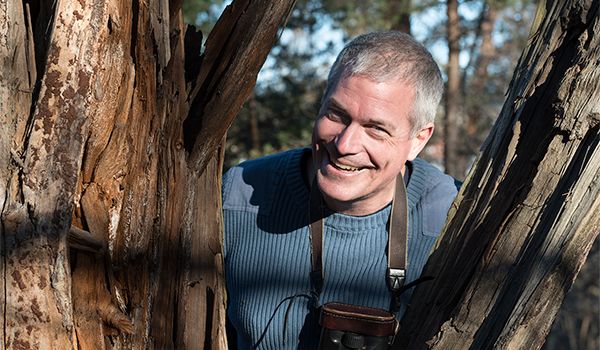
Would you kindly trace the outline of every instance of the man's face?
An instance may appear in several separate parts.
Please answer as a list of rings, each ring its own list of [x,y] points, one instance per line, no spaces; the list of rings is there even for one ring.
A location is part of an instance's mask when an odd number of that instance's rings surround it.
[[[351,215],[367,215],[384,207],[392,200],[395,187],[395,177],[404,171],[406,161],[414,159],[424,146],[432,134],[434,124],[429,124],[417,132],[416,136],[411,135],[411,125],[409,118],[414,99],[414,91],[410,85],[397,81],[383,82],[379,83],[362,76],[351,76],[341,79],[324,101],[313,129],[313,162],[316,172],[317,182],[327,204],[332,210]]]

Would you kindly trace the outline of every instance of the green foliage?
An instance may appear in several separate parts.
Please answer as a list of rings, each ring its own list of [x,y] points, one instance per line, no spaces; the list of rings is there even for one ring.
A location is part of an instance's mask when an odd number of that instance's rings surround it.
[[[414,34],[430,48],[443,66],[445,57],[440,51],[445,47],[445,2],[437,0],[418,1],[410,0],[373,0],[360,2],[336,0],[299,0],[277,45],[273,48],[262,72],[252,98],[246,104],[229,131],[226,152],[226,166],[230,166],[244,159],[252,158],[288,148],[309,145],[312,125],[316,116],[328,69],[340,47],[340,42],[363,32],[398,28],[404,20],[417,23],[418,31]],[[468,58],[469,63],[463,64],[464,72],[463,84],[465,105],[469,108],[476,103],[480,116],[477,121],[477,129],[465,149],[465,157],[473,157],[498,113],[504,98],[510,74],[527,37],[531,1],[521,0],[463,0],[461,4],[461,25],[462,29],[461,50]],[[478,34],[481,13],[485,6],[494,7],[499,13],[494,32],[494,42],[496,53],[487,67],[483,91],[472,91],[474,72],[478,63],[480,38]],[[226,1],[185,0],[184,5],[187,20],[198,25],[206,35],[225,5]],[[438,148],[443,144],[439,131],[431,147]],[[435,161],[436,155],[428,156],[426,151],[425,156]]]
[[[252,158],[282,150],[297,147],[309,146],[313,123],[318,111],[321,95],[324,88],[324,78],[317,73],[317,68],[310,65],[304,54],[297,53],[283,45],[272,54],[276,57],[272,70],[285,71],[284,75],[274,78],[260,84],[255,90],[254,96],[247,102],[228,132],[228,139],[226,147],[226,167],[230,167],[245,159]]]
[[[332,42],[327,43],[316,34],[327,20],[318,1],[299,1],[293,11],[280,41],[272,50],[252,97],[245,105],[228,132],[225,166],[229,167],[245,159],[252,158],[282,150],[297,147],[309,146],[313,123],[317,114],[322,92],[324,88],[327,70],[320,64],[320,60],[327,60],[326,56],[334,50]]]
[[[206,38],[208,34],[216,22],[222,11],[224,6],[225,0],[184,0],[183,5],[184,22],[194,25],[201,30],[205,38]]]
[[[322,0],[323,11],[331,16],[340,28],[350,37],[352,37],[364,32],[397,29],[409,32],[402,27],[402,22],[406,15],[407,18],[435,5],[438,5],[439,1],[437,0],[413,1],[409,0],[375,0],[358,2],[341,0]]]

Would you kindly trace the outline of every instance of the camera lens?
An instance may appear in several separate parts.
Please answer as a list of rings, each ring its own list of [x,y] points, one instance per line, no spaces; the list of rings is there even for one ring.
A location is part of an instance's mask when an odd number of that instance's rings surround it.
[[[342,339],[342,343],[346,348],[353,349],[362,349],[364,346],[364,336],[350,332],[346,332],[343,336]]]

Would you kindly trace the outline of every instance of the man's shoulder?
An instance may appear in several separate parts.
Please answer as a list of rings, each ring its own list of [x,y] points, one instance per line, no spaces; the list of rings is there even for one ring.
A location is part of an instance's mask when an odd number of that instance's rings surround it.
[[[245,161],[229,169],[223,176],[223,209],[258,211],[261,206],[263,210],[269,205],[271,197],[276,190],[291,158],[299,155],[303,149],[295,149]]]
[[[428,191],[435,188],[443,189],[447,189],[448,191],[456,193],[459,188],[460,188],[461,182],[451,176],[444,173],[436,166],[421,158],[417,158],[412,161],[413,171],[410,178],[414,177],[418,179],[415,180],[422,182],[423,190]]]
[[[452,177],[444,173],[435,166],[422,159],[417,158],[413,162],[413,174],[410,181],[414,181],[420,188],[421,191],[419,199],[423,220],[423,231],[425,235],[434,236],[438,235],[445,221],[449,209],[460,187],[460,183]]]

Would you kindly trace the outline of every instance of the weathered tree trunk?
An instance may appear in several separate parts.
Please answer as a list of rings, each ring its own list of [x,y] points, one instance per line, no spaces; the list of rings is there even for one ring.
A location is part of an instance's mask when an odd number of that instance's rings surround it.
[[[447,14],[448,18],[447,27],[448,55],[446,92],[445,101],[444,132],[444,168],[447,173],[461,180],[464,176],[464,170],[459,169],[459,159],[458,155],[459,143],[458,137],[461,119],[461,109],[460,68],[459,61],[460,47],[459,43],[460,37],[460,28],[458,10],[458,0],[449,0],[447,3]]]
[[[10,0],[0,2],[0,164],[0,246],[2,250],[0,300],[2,307],[0,349],[101,349],[188,348],[225,349],[225,300],[222,276],[220,186],[222,153],[219,148],[225,133],[256,81],[256,75],[295,1],[236,1],[227,8],[207,40],[205,53],[200,55],[201,35],[183,24],[179,1],[137,1],[121,0],[37,2]]]
[[[600,240],[596,238],[585,263],[582,267],[572,287],[566,296],[543,346],[541,350],[579,350],[600,349],[600,321],[599,312],[600,270]]]
[[[436,276],[435,281],[418,286],[410,309],[404,319],[399,344],[408,349],[540,349],[564,297],[574,280],[600,230],[600,68],[600,0],[562,0],[541,2],[528,47],[522,55],[511,84],[507,101],[482,153],[457,198],[441,240],[425,268],[424,275]]]

